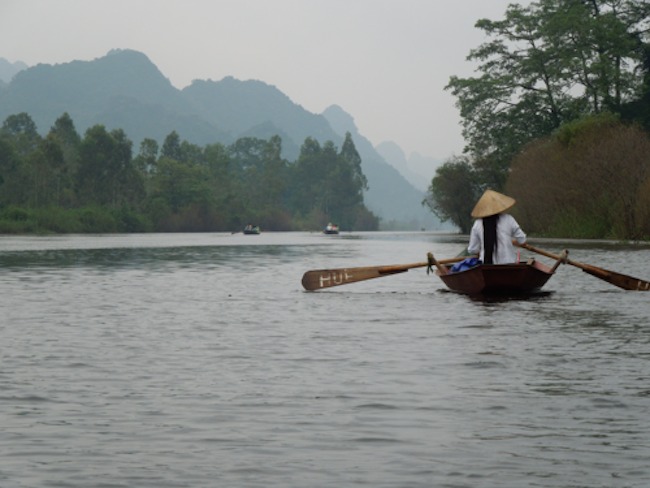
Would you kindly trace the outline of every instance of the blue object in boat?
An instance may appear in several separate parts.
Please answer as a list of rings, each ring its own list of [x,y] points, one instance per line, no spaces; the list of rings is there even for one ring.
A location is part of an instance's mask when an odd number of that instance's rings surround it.
[[[483,263],[476,257],[475,257],[465,259],[464,260],[454,264],[451,268],[451,272],[454,273],[464,271],[472,268]]]

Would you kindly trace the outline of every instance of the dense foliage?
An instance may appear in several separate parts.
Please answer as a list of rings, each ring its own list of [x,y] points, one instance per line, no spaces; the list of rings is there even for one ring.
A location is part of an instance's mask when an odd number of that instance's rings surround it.
[[[186,142],[173,130],[160,146],[154,139],[143,139],[137,155],[133,156],[132,143],[122,129],[109,131],[102,125],[91,126],[81,138],[69,114],[62,114],[45,137],[39,136],[36,126],[28,114],[21,113],[7,118],[0,129],[0,232],[133,232],[156,231],[237,231],[250,222],[259,225],[265,230],[319,230],[329,221],[338,223],[342,229],[375,230],[379,221],[363,204],[363,191],[368,185],[361,169],[361,160],[348,133],[339,152],[331,141],[321,145],[310,137],[304,142],[297,161],[290,163],[281,157],[281,140],[278,135],[268,139],[242,138],[230,145],[214,144],[202,147]]]
[[[602,141],[613,141],[608,131],[623,130],[621,124],[635,122],[650,129],[650,46],[648,39],[650,24],[650,3],[645,0],[539,0],[526,7],[510,4],[502,21],[481,19],[475,25],[485,33],[489,40],[471,52],[467,59],[478,62],[479,76],[470,78],[451,77],[447,87],[456,97],[461,116],[468,157],[463,195],[466,200],[474,201],[486,187],[523,194],[524,177],[509,181],[513,159],[529,144],[540,144],[569,124],[577,124],[599,114],[614,114],[621,122],[600,125],[598,130]],[[442,188],[447,186],[449,166],[445,165],[438,171],[429,190],[429,205],[440,217],[451,220],[463,231],[467,231],[466,222],[458,217],[462,199],[449,200],[446,196],[456,190]],[[595,234],[631,238],[639,234],[628,225],[625,229],[601,227]],[[563,207],[563,212],[572,211],[576,220],[581,219],[585,201],[579,205],[573,200],[574,207]],[[548,161],[537,158],[537,174],[553,174]],[[565,225],[552,226],[544,225],[545,232],[564,234],[569,230]],[[547,187],[545,196],[560,200],[560,188]],[[563,155],[568,165],[575,161],[575,148],[571,148],[571,159],[568,152]],[[522,225],[537,228],[524,215]],[[550,216],[551,221],[560,222],[561,216]],[[453,187],[462,187],[455,179]],[[602,177],[604,172],[594,172]],[[599,145],[602,151],[609,149]]]
[[[517,200],[516,212],[526,224],[527,231],[540,235],[559,235],[575,238],[591,238],[650,239],[650,135],[639,127],[623,124],[610,114],[603,114],[566,125],[550,137],[540,139],[529,145],[514,160],[506,191]]]
[[[475,200],[479,193],[479,183],[468,157],[457,157],[448,161],[438,168],[435,176],[432,181],[428,195],[424,202],[442,222],[449,220],[458,226],[463,233],[468,233],[472,225],[472,220],[470,215]]]

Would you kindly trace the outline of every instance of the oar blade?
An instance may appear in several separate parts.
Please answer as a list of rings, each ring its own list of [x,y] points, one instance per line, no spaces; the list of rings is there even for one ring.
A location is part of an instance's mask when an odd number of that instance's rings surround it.
[[[302,285],[307,291],[311,291],[363,281],[376,278],[389,276],[405,272],[410,269],[426,267],[434,264],[430,261],[407,264],[346,268],[311,270],[304,273],[302,280]],[[449,264],[461,261],[466,257],[462,256],[437,261],[438,265]]]
[[[403,272],[408,271],[409,267],[381,267],[367,267],[313,270],[305,272],[302,279],[302,285],[306,290],[311,291],[372,279]]]
[[[584,272],[608,282],[616,286],[625,290],[640,291],[650,291],[650,282],[612,271],[606,270],[585,265],[581,266],[581,268]]]
[[[579,268],[586,273],[610,283],[618,287],[626,290],[641,291],[650,291],[650,282],[595,266],[566,259],[567,263]],[[526,243],[519,246],[529,250],[554,259],[562,259],[562,257],[535,247]]]

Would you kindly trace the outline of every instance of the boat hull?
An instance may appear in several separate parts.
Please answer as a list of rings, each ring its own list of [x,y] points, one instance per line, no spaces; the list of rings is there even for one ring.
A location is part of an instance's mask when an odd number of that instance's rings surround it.
[[[339,234],[339,227],[338,225],[329,223],[324,229],[322,233],[330,235],[335,235]]]
[[[252,226],[248,226],[244,228],[243,233],[246,235],[259,235],[260,233],[261,232],[259,227],[258,226],[250,227]]]
[[[521,294],[532,293],[540,290],[553,275],[553,270],[544,264],[537,261],[530,263],[518,263],[494,265],[487,265],[483,264],[466,270],[454,273],[442,274],[438,271],[438,275],[448,288],[456,292],[472,295],[503,294]]]

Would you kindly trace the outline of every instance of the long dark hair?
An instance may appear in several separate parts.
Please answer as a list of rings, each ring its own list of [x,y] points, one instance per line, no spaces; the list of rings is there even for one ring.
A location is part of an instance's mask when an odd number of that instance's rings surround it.
[[[496,253],[497,249],[497,226],[499,218],[499,214],[498,214],[483,218],[484,242],[484,263],[489,264],[493,264],[493,257]]]

